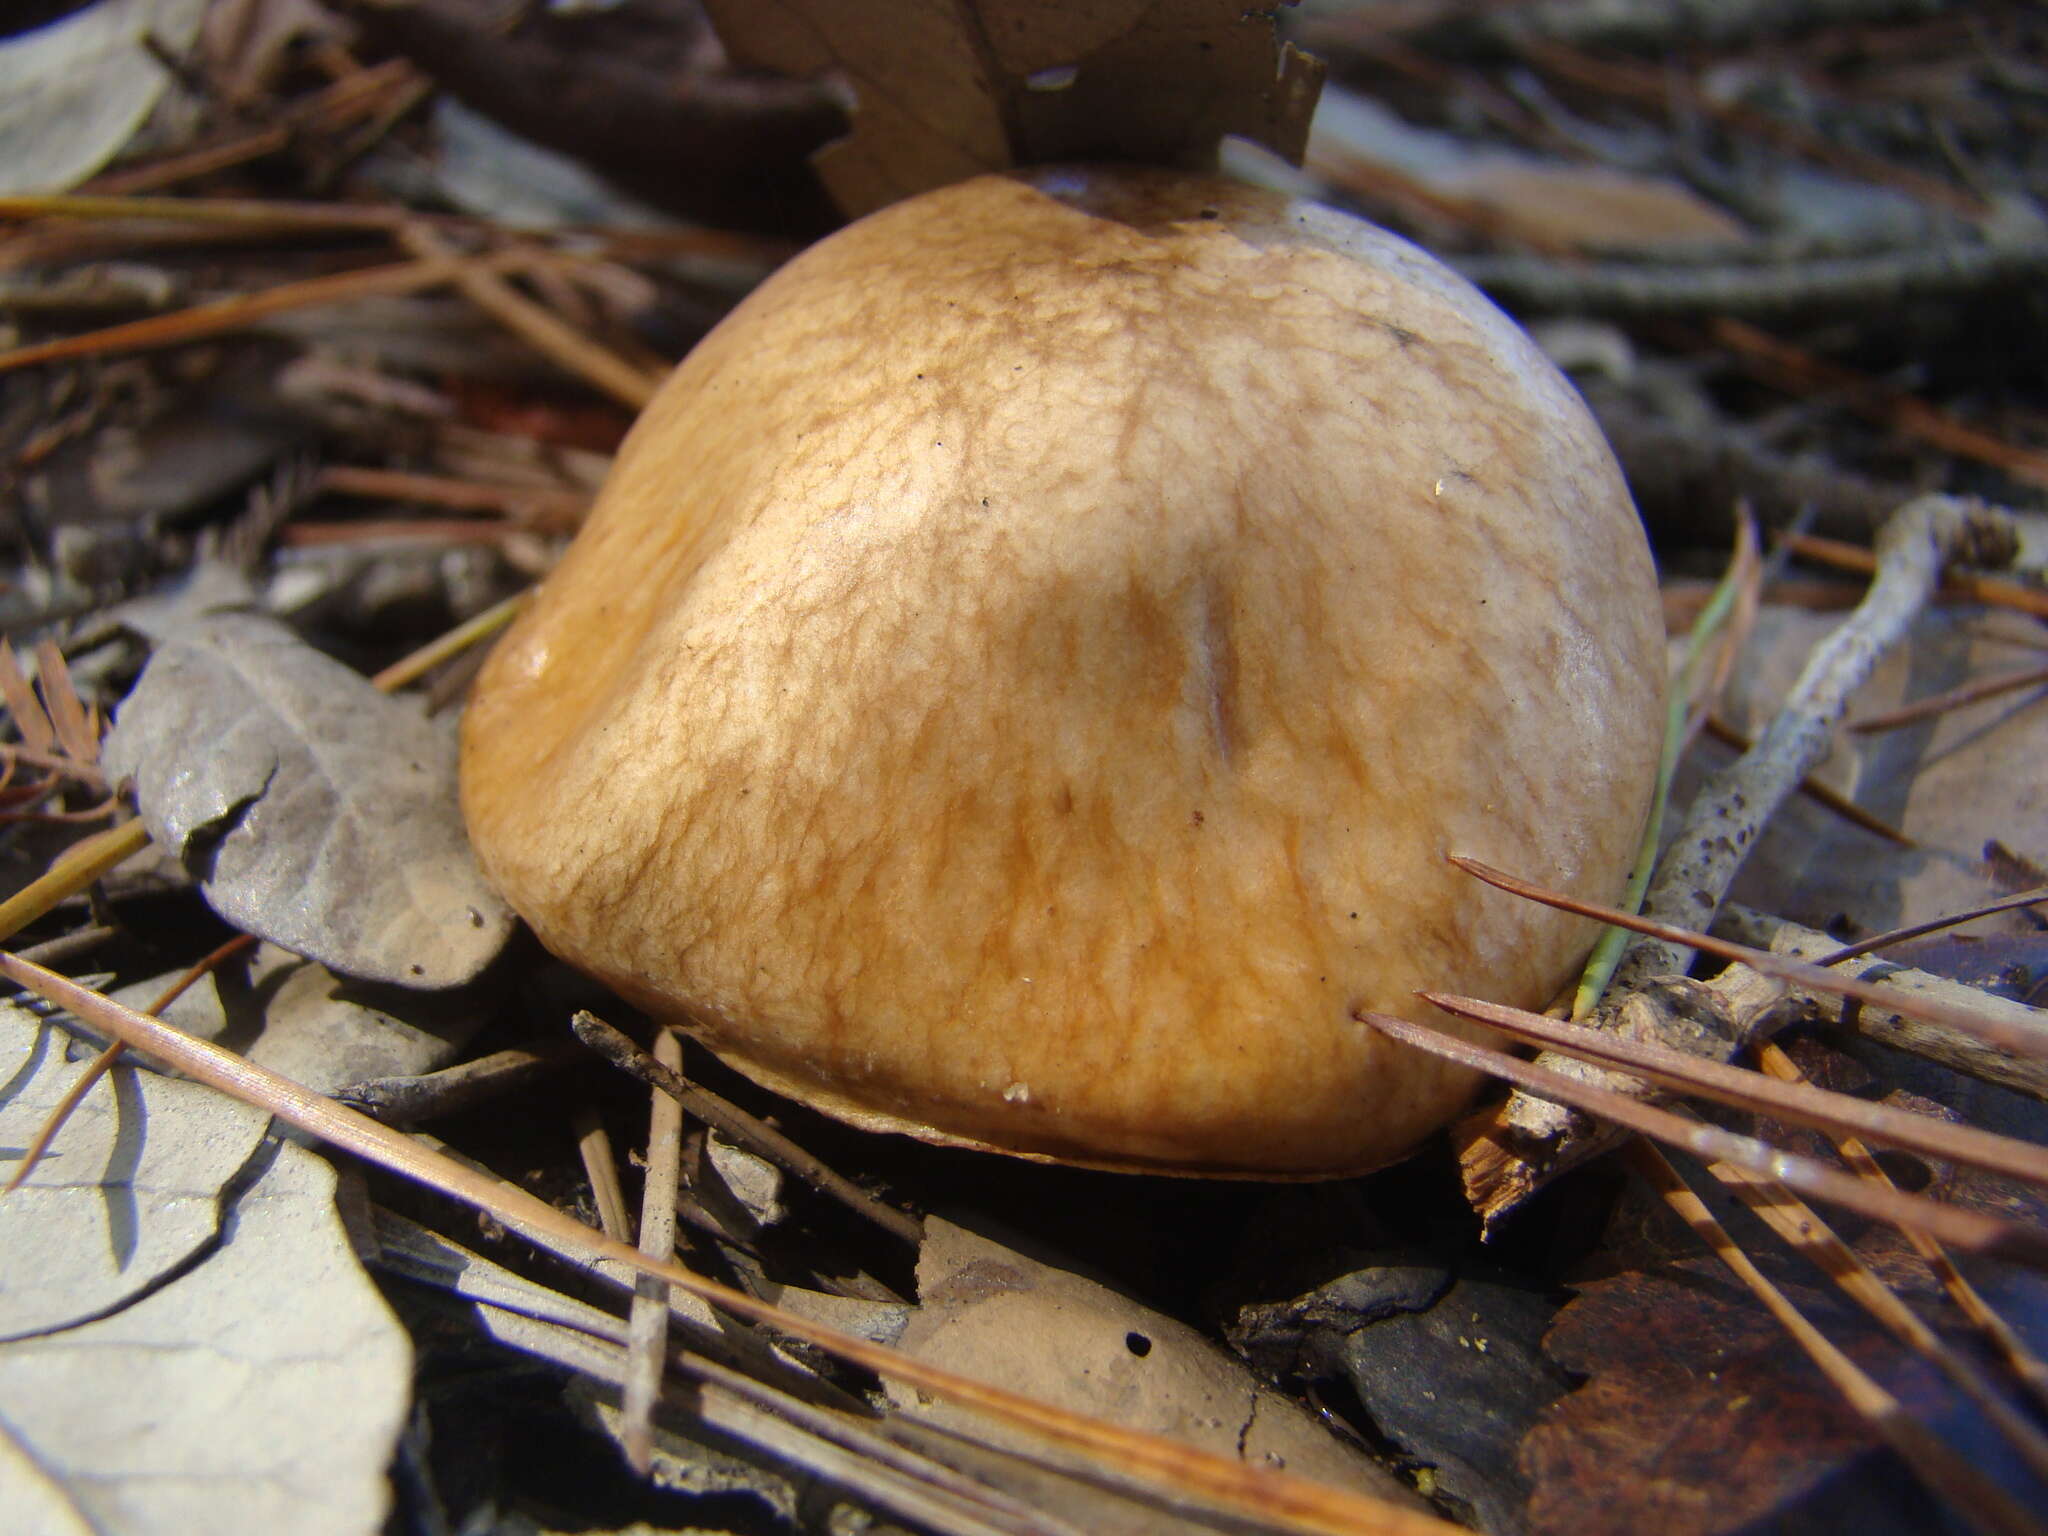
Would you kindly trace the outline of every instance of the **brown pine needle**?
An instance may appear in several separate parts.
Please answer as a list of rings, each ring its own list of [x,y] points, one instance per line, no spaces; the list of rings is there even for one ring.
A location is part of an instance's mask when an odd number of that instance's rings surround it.
[[[591,1190],[601,1229],[613,1240],[623,1243],[633,1242],[633,1229],[608,1135],[595,1109],[587,1103],[578,1107],[574,1117],[578,1140],[578,1150]]]
[[[2034,1474],[2048,1483],[2048,1436],[2012,1406],[1980,1366],[1954,1350],[1797,1196],[1776,1182],[1718,1161],[1707,1170],[1796,1251],[1803,1253],[1845,1293],[1905,1345],[1933,1363],[1985,1416],[2022,1457]]]
[[[1902,1231],[1960,1310],[1997,1351],[2039,1404],[2048,1408],[2048,1369],[1958,1269],[1939,1243],[1909,1228]],[[1865,1146],[1852,1135],[1837,1139],[1837,1148],[1850,1168],[1871,1182],[1897,1187]],[[1775,1043],[1765,1042],[1758,1051],[1760,1069],[1785,1082],[1806,1081],[1795,1061]]]
[[[2039,1536],[2041,1526],[2004,1493],[1907,1413],[1901,1404],[1828,1340],[1756,1266],[1655,1146],[1637,1138],[1627,1148],[1633,1166],[1707,1246],[1751,1290],[1876,1433],[1904,1459],[1927,1486],[1967,1517],[1978,1530],[2005,1536]]]
[[[45,1118],[6,1185],[0,1187],[0,1195],[11,1194],[23,1184],[43,1158],[53,1140],[88,1093],[119,1060],[126,1048],[118,1038],[107,1044],[60,1099]],[[152,1002],[147,1012],[158,1015],[219,965],[256,942],[254,936],[243,934],[225,942],[186,970]]]
[[[283,229],[319,232],[389,231],[416,216],[396,207],[276,200],[67,193],[0,196],[0,219],[66,218],[104,220],[141,219],[252,227],[266,235]]]
[[[1271,1469],[1217,1456],[1160,1436],[1084,1417],[1006,1389],[924,1364],[871,1341],[819,1324],[605,1237],[532,1194],[431,1151],[413,1139],[298,1084],[13,955],[0,952],[0,974],[210,1087],[258,1107],[333,1145],[513,1224],[529,1225],[584,1254],[659,1278],[734,1315],[817,1345],[844,1360],[976,1411],[1086,1456],[1100,1475],[1171,1498],[1197,1499],[1297,1531],[1336,1536],[1459,1536],[1458,1529],[1433,1517]]]
[[[579,333],[550,310],[517,292],[488,258],[463,256],[429,227],[422,223],[402,226],[399,242],[423,261],[448,267],[457,286],[477,305],[549,359],[636,410],[647,406],[662,381]]]
[[[2048,903],[2048,886],[2040,886],[1957,913],[1885,932],[1842,948],[1820,958],[1816,963],[1831,966],[1920,937],[2008,911]]]
[[[1509,1034],[1578,1057],[1613,1064],[1664,1086],[1830,1133],[1858,1134],[1931,1157],[1963,1163],[2048,1187],[2048,1148],[1963,1125],[1834,1092],[1803,1082],[1791,1083],[1658,1044],[1479,1000],[1425,991],[1418,994],[1438,1008]]]
[[[2019,1054],[2048,1057],[2048,1027],[1986,1017],[1966,1007],[1858,980],[1820,966],[1729,942],[1701,932],[1661,922],[1557,892],[1468,857],[1448,854],[1449,862],[1486,883],[1543,904],[1746,965],[1764,975],[1810,989],[1851,998],[1937,1024]]]
[[[271,315],[362,298],[405,295],[455,282],[464,269],[495,273],[536,259],[529,252],[505,252],[476,258],[436,257],[365,268],[287,283],[194,306],[179,311],[0,352],[0,373],[43,363],[172,346],[236,330]]]
[[[43,875],[0,904],[0,941],[4,941],[69,897],[86,888],[147,845],[149,839],[146,827],[138,820],[111,827],[80,840],[55,859]]]
[[[377,499],[416,502],[462,511],[497,514],[545,528],[573,529],[582,520],[590,498],[566,491],[551,492],[527,486],[488,483],[456,477],[360,466],[330,465],[320,469],[315,482],[318,492]]]
[[[1849,409],[1901,435],[1922,440],[1955,455],[1997,467],[2016,479],[2035,486],[2048,486],[2048,456],[1976,428],[1917,397],[1885,391],[1874,379],[1816,356],[1746,322],[1723,315],[1708,326],[1714,341],[1737,354],[1749,371],[1766,382],[1800,396],[1827,391]]]
[[[2009,692],[2048,685],[2048,665],[2003,674],[1983,679],[1880,713],[1849,721],[1846,728],[1857,733],[1874,733],[1898,728]]]
[[[2019,582],[1952,570],[1947,576],[1943,592],[1989,606],[2002,607],[2048,619],[2048,590],[2029,586]],[[1785,545],[1800,555],[1840,569],[1868,575],[1878,569],[1875,552],[1862,546],[1808,534],[1793,534],[1785,537]]]
[[[2035,1268],[2048,1268],[2048,1231],[1892,1190],[1876,1190],[1852,1174],[1615,1092],[1410,1021],[1360,1010],[1352,1017],[1404,1043],[1499,1078],[1531,1094],[1610,1121],[1626,1129],[1681,1148],[1705,1161],[1722,1160],[1779,1180],[1805,1194],[1896,1225],[1916,1227],[1962,1250],[2003,1258]]]
[[[392,692],[407,686],[450,659],[493,635],[510,623],[526,600],[526,594],[520,593],[497,603],[371,677],[372,685],[383,691]]]

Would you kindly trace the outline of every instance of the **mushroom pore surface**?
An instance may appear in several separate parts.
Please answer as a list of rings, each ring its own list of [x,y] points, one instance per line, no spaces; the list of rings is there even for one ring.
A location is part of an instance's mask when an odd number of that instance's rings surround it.
[[[484,867],[549,947],[768,1085],[862,1126],[1100,1166],[1206,1174],[1331,1175],[1385,1163],[1459,1110],[1472,1079],[1352,1020],[1357,1007],[1432,1018],[1411,992],[1426,985],[1539,1007],[1569,978],[1592,935],[1585,923],[1481,887],[1444,861],[1460,851],[1598,900],[1618,894],[1645,818],[1661,727],[1662,635],[1651,560],[1616,466],[1579,399],[1511,321],[1416,248],[1353,218],[1261,190],[1172,172],[1088,169],[981,178],[886,208],[803,253],[749,297],[679,367],[634,429],[585,529],[487,665],[464,718],[463,804]]]

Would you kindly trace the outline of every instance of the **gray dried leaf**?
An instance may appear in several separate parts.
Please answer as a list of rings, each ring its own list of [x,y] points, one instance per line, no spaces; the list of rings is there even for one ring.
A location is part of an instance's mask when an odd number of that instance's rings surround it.
[[[265,1142],[251,1159],[242,1126],[224,1154],[192,1127],[220,1097],[195,1085],[116,1068],[115,1146],[182,1186],[217,1186],[203,1201],[220,1214],[218,1239],[191,1266],[103,1305],[97,1318],[0,1345],[0,1502],[10,1532],[96,1532],[103,1536],[147,1536],[203,1530],[222,1536],[290,1531],[305,1536],[369,1536],[381,1528],[388,1497],[386,1471],[410,1397],[411,1343],[359,1268],[333,1207],[334,1174],[325,1162],[296,1146]],[[138,1174],[90,1155],[75,1119],[30,1187],[0,1204],[1,1250],[12,1267],[23,1248],[52,1272],[78,1260],[65,1247],[85,1248],[106,1268],[114,1257],[105,1213],[135,1198]],[[14,1076],[20,1098],[50,1098],[67,1074],[49,1055]],[[26,1028],[0,1021],[0,1038],[17,1058],[26,1050]],[[215,1172],[223,1161],[238,1175],[220,1197]],[[138,1207],[145,1234],[162,1216],[152,1202]],[[261,1113],[227,1105],[253,1117],[259,1141],[265,1122]],[[31,1188],[41,1192],[32,1209],[16,1204]]]
[[[145,37],[153,37],[173,55],[182,55],[196,39],[208,0],[104,0],[78,13],[0,43],[0,193],[63,191],[92,175],[129,142],[173,82],[170,73],[145,47]]]
[[[510,931],[511,913],[485,885],[469,847],[456,806],[453,730],[427,719],[415,702],[381,694],[356,672],[312,649],[284,626],[254,616],[218,614],[178,628],[162,643],[115,720],[102,752],[109,776],[133,780],[142,815],[153,837],[178,852],[200,881],[209,904],[229,922],[351,976],[423,988],[447,988],[471,979],[498,953]]]
[[[470,995],[427,994],[346,980],[322,964],[267,943],[220,966],[162,1011],[161,1016],[187,1033],[222,1044],[246,1058],[325,1094],[374,1078],[415,1076],[448,1065],[487,1015]],[[116,1000],[143,1010],[177,978],[175,972],[118,990]]]
[[[266,1113],[190,1084],[119,1068],[83,1100],[27,1183],[0,1201],[0,1342],[65,1329],[111,1312],[160,1283],[214,1241],[220,1229],[222,1189],[254,1156],[269,1126]],[[0,1145],[10,1158],[20,1154],[86,1065],[66,1060],[67,1035],[16,1008],[0,1011]]]

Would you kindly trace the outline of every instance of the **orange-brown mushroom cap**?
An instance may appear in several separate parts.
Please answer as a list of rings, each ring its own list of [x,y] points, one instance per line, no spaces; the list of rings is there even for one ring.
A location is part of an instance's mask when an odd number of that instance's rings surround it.
[[[1662,635],[1650,558],[1617,468],[1580,400],[1515,326],[1427,255],[1355,219],[1272,193],[1173,172],[1081,170],[976,179],[883,210],[805,252],[754,293],[684,361],[634,429],[583,533],[487,666],[464,720],[463,803],[483,866],[548,946],[770,1086],[867,1127],[1098,1165],[1199,1173],[1338,1174],[1384,1163],[1458,1110],[1471,1079],[1352,1020],[1361,1006],[1422,1018],[1422,985],[1537,1006],[1569,978],[1591,935],[1582,923],[1480,887],[1443,861],[1458,850],[1597,899],[1618,893],[1643,824],[1661,731]]]

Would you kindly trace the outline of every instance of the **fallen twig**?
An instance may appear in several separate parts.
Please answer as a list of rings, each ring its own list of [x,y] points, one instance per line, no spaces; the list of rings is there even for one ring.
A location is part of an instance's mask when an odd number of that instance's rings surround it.
[[[922,1225],[914,1218],[875,1198],[777,1131],[710,1090],[687,1081],[679,1073],[656,1060],[612,1026],[586,1011],[576,1014],[572,1026],[578,1039],[609,1061],[661,1091],[674,1097],[686,1111],[782,1166],[786,1170],[915,1247],[923,1241]]]
[[[1632,946],[1614,974],[1618,992],[1633,990],[1655,975],[1684,975],[1694,952],[1693,934],[1707,926],[1760,831],[1830,749],[1834,727],[1884,650],[1901,638],[1934,591],[1948,561],[1998,564],[2010,559],[2016,545],[2009,523],[1971,503],[1936,494],[1908,502],[1879,534],[1877,579],[1855,613],[1816,648],[1786,701],[1751,751],[1706,780],[1660,863],[1644,906],[1652,921],[1634,925],[1648,936]],[[1614,1133],[1554,1102],[1515,1092],[1460,1153],[1468,1195],[1487,1220],[1495,1220],[1564,1168],[1614,1144]],[[1645,1093],[1645,1087],[1564,1059],[1543,1065],[1627,1093]],[[1976,1021],[1960,1014],[1943,1020],[1967,1031]],[[2032,1036],[1998,1042],[2024,1050]],[[1837,984],[1808,975],[1790,978],[1820,985]],[[1593,1021],[1608,1027],[1613,1012],[1604,1010]]]
[[[1824,964],[1856,980],[1882,983],[1878,997],[1853,998],[1796,984],[1793,1001],[1822,1022],[1853,1030],[1880,1044],[1910,1052],[1964,1074],[2048,1101],[2048,1061],[2002,1051],[1973,1036],[1933,1024],[1909,1011],[1919,1002],[1931,1000],[1970,1008],[1985,1018],[2002,1020],[2013,1029],[2048,1029],[2048,1015],[2028,1005],[1915,969],[1903,967],[1874,955],[1838,959],[1842,945],[1828,934],[1731,903],[1717,916],[1713,931],[1722,938],[1792,959]]]
[[[621,1439],[629,1463],[644,1476],[651,1471],[654,1439],[653,1413],[660,1396],[666,1358],[669,1286],[655,1276],[638,1276],[630,1311]],[[679,1102],[658,1088],[651,1093],[650,1120],[638,1244],[642,1252],[659,1261],[674,1259],[682,1151],[683,1116]],[[673,1071],[682,1065],[681,1043],[672,1030],[663,1029],[654,1038],[653,1059]]]
[[[1448,258],[1463,275],[1512,311],[1564,312],[1627,319],[1685,316],[1812,319],[1817,312],[1892,308],[1915,300],[1969,295],[1992,288],[2038,284],[2048,276],[2048,241],[2033,239],[1979,243],[1948,242],[1865,255],[1766,261],[1746,260],[1688,266],[1621,261],[1564,261],[1517,255]]]
[[[1850,1173],[1645,1102],[1643,1095],[1587,1082],[1421,1024],[1361,1010],[1352,1016],[1406,1044],[1496,1077],[1624,1129],[1682,1149],[1705,1160],[1721,1160],[1780,1181],[1802,1193],[1898,1226],[1915,1228],[1963,1250],[2048,1270],[2048,1231],[1897,1191],[1876,1189]]]

